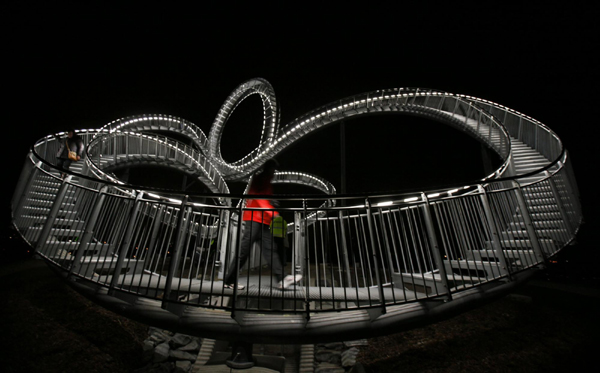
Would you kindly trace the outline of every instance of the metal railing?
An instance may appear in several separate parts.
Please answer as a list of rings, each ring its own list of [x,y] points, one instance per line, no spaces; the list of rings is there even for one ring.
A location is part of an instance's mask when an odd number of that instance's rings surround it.
[[[288,238],[290,244],[288,273],[303,274],[305,281],[285,293],[274,287],[271,279],[260,275],[268,260],[257,252],[242,273],[248,289],[235,292],[236,303],[227,303],[226,296],[234,296],[232,291],[224,288],[221,280],[239,245],[239,217],[244,208],[196,203],[188,196],[150,197],[147,192],[96,181],[93,187],[56,179],[39,165],[27,168],[22,178],[33,176],[28,185],[55,183],[55,199],[37,212],[21,212],[14,220],[15,224],[41,256],[70,275],[108,289],[161,300],[165,303],[177,303],[231,310],[309,312],[379,307],[438,297],[451,298],[453,293],[491,281],[510,278],[511,274],[540,265],[573,239],[581,217],[575,190],[571,186],[567,163],[554,173],[535,183],[521,187],[516,181],[512,187],[498,186],[492,182],[475,186],[469,193],[453,195],[429,193],[387,196],[385,202],[378,196],[365,196],[364,200],[346,200],[347,207],[307,207],[325,201],[323,197],[300,198],[278,197],[296,206],[278,209],[292,225]],[[35,191],[29,190],[17,198],[18,203],[35,199]],[[340,197],[327,196],[329,201]]]

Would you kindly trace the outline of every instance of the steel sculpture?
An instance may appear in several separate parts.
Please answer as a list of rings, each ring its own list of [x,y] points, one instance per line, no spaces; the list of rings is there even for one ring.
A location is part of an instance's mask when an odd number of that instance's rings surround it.
[[[32,146],[12,201],[12,223],[37,254],[80,292],[113,311],[153,325],[210,338],[263,343],[306,343],[360,338],[390,333],[445,317],[506,293],[545,265],[545,261],[573,241],[582,221],[579,197],[568,154],[557,135],[537,120],[495,103],[473,97],[430,90],[407,88],[381,90],[348,97],[311,111],[280,128],[277,102],[272,86],[263,79],[251,79],[235,89],[219,110],[208,137],[195,125],[180,118],[162,115],[145,115],[119,119],[99,129],[77,131],[87,142],[87,159],[76,164],[67,178],[60,179],[54,156],[58,145],[53,137],[42,138]],[[307,185],[323,193],[300,196],[273,196],[287,204],[278,210],[288,219],[289,271],[303,274],[302,282],[286,291],[278,290],[260,270],[267,263],[257,251],[239,277],[248,286],[242,291],[223,287],[223,271],[235,257],[240,238],[239,221],[247,196],[230,194],[227,182],[246,179],[264,163],[310,132],[351,117],[399,112],[431,118],[464,131],[490,147],[503,159],[499,168],[475,185],[443,186],[417,193],[353,196],[336,196],[333,184],[317,176],[291,171],[279,171],[274,182]],[[227,163],[219,151],[223,128],[239,103],[254,93],[261,97],[264,115],[260,144],[244,158]],[[198,196],[123,184],[112,172],[117,169],[141,164],[173,168],[198,178],[212,193]],[[152,132],[175,132],[190,139],[189,145]]]

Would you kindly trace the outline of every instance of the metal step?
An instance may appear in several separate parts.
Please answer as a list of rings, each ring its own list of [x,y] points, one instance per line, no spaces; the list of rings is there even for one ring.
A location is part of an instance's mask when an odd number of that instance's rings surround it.
[[[534,199],[528,199],[527,201],[529,206],[555,206],[557,209],[557,203],[555,199],[551,198],[536,198]]]
[[[502,277],[500,263],[477,260],[445,260],[444,263],[447,275],[449,279],[458,276],[462,279],[468,279],[472,282],[474,278],[479,282],[489,280],[496,278]]]
[[[539,221],[532,221],[533,226],[537,229],[543,229],[545,228],[550,229],[554,228],[561,229],[566,225],[562,220],[543,220]],[[509,224],[509,229],[516,230],[525,229],[526,225],[524,222],[514,221]]]
[[[80,220],[76,220],[59,218],[60,219],[56,219],[53,226],[57,228],[72,229],[76,229],[83,230],[85,226],[85,222]],[[28,221],[31,223],[30,227],[40,227],[44,225],[47,219],[47,215],[32,216],[30,215],[24,215],[23,219]]]
[[[556,212],[560,210],[556,204],[550,204],[552,205],[545,204],[547,205],[537,205],[529,206],[529,210],[533,212],[534,213],[543,213]]]
[[[106,257],[82,257],[77,273],[85,277],[89,278],[93,277],[106,276],[110,277],[114,276],[117,263],[119,257],[113,256]],[[144,260],[127,259],[123,261],[123,266],[119,274],[123,275],[140,274],[144,272]]]
[[[500,244],[503,249],[528,249],[534,247],[529,239],[501,239]],[[550,239],[538,239],[538,243],[541,245],[554,245],[554,240]],[[493,250],[492,242],[485,242],[485,250]]]
[[[78,249],[81,243],[77,242],[71,242],[49,241],[44,244],[40,247],[38,247],[38,251],[50,257],[49,255],[56,255],[53,253],[57,253],[61,251],[65,251],[73,253],[72,256]],[[112,253],[114,248],[113,245],[101,243],[94,242],[86,245],[84,249],[84,256],[105,256]]]
[[[534,251],[529,249],[520,250],[504,249],[501,254],[509,267],[513,270],[542,264],[544,260],[543,257],[537,257]],[[469,253],[469,258],[476,261],[488,261],[494,263],[500,263],[500,261],[494,250],[474,250]]]
[[[83,229],[75,230],[77,229],[52,228],[50,232],[49,236],[54,238],[52,241],[56,240],[61,241],[65,241],[69,239],[74,240],[79,237],[82,237],[83,233]],[[24,235],[27,240],[33,242],[37,242],[38,238],[42,231],[44,227],[41,226],[37,227],[32,227],[28,228]]]
[[[535,212],[530,214],[530,218],[535,221],[550,221],[561,220],[562,222],[562,216],[560,212]]]
[[[566,229],[536,229],[536,234],[537,238],[548,238],[552,239],[557,238],[561,238],[568,234]],[[501,232],[500,235],[502,239],[528,238],[529,236],[528,231],[524,230],[514,230]]]

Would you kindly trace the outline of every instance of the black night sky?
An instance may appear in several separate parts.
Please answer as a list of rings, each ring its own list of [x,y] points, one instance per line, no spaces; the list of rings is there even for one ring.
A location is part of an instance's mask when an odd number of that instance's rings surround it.
[[[5,85],[11,137],[9,147],[17,160],[9,162],[8,182],[12,190],[22,163],[18,159],[37,138],[68,128],[96,128],[124,116],[148,113],[170,114],[187,119],[208,132],[221,103],[237,85],[250,78],[265,77],[275,88],[283,126],[303,113],[346,96],[379,89],[401,87],[424,87],[471,95],[494,101],[536,118],[557,132],[572,155],[585,202],[595,199],[586,182],[598,158],[594,150],[593,109],[599,100],[596,93],[598,32],[592,13],[586,8],[484,7],[454,6],[427,8],[407,6],[392,9],[371,7],[357,11],[312,12],[310,7],[266,15],[262,9],[228,9],[215,6],[191,10],[160,7],[82,8],[74,5],[63,8],[23,6],[15,9],[5,36]],[[392,190],[474,180],[483,175],[479,143],[449,127],[411,117],[387,116],[347,121],[347,162],[348,192]],[[310,172],[326,178],[339,187],[339,125],[312,134],[278,157],[284,169]],[[226,127],[221,148],[226,159],[235,160],[255,147],[260,137],[261,103],[255,95],[242,103]]]
[[[598,228],[596,180],[599,159],[597,122],[599,47],[598,13],[587,7],[484,6],[448,5],[434,8],[400,5],[393,8],[383,4],[363,4],[353,9],[314,7],[306,3],[280,4],[271,12],[264,3],[242,9],[235,5],[172,9],[161,6],[81,7],[74,2],[59,9],[54,5],[13,7],[4,15],[3,56],[4,125],[10,135],[5,140],[5,182],[11,195],[28,149],[39,137],[68,128],[97,128],[113,120],[129,115],[157,113],[179,116],[199,125],[207,134],[221,104],[235,87],[249,78],[262,77],[273,85],[281,112],[281,126],[312,109],[350,95],[387,88],[408,87],[433,88],[492,100],[531,116],[553,129],[561,137],[573,160],[587,222],[579,239],[586,256],[600,259],[592,232]],[[405,116],[361,119],[347,122],[348,192],[397,189],[458,181],[471,181],[482,174],[480,161],[481,149],[476,141],[450,128]],[[311,135],[279,157],[283,169],[311,172],[339,185],[339,126],[334,126]],[[225,130],[222,153],[231,160],[258,144],[261,112],[259,100],[254,96],[242,104]],[[4,202],[4,217],[9,213],[8,200]]]

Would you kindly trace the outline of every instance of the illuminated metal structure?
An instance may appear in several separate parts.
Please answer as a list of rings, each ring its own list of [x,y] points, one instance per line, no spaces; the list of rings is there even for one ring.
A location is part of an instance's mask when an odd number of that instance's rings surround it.
[[[545,261],[573,241],[583,218],[570,160],[558,136],[541,122],[508,108],[479,98],[423,89],[389,89],[352,96],[311,111],[280,128],[276,98],[270,83],[262,79],[252,79],[236,88],[221,107],[208,137],[194,124],[173,116],[147,115],[119,119],[97,130],[77,130],[87,144],[87,158],[73,166],[74,172],[62,180],[55,166],[56,141],[52,136],[38,140],[29,153],[12,202],[13,225],[42,258],[80,292],[113,311],[152,325],[210,338],[269,343],[307,343],[330,340],[347,340],[390,333],[476,306],[480,302],[506,293],[544,266]],[[288,233],[291,249],[289,271],[303,274],[303,281],[285,291],[277,289],[270,278],[259,271],[266,262],[257,253],[239,276],[246,289],[233,290],[223,287],[223,270],[235,258],[240,240],[239,217],[246,208],[243,195],[230,194],[227,181],[248,179],[263,163],[314,130],[347,118],[374,114],[405,113],[431,118],[464,131],[493,149],[504,160],[499,168],[475,185],[440,187],[418,193],[337,197],[333,185],[320,177],[304,173],[278,172],[274,182],[311,185],[323,194],[272,197],[287,202],[279,210],[289,222]],[[260,144],[249,154],[236,162],[225,162],[220,151],[221,132],[238,104],[252,93],[261,96],[264,120]],[[198,179],[213,193],[197,196],[128,185],[120,181],[111,171],[139,164],[172,167]],[[190,139],[189,146],[163,135],[171,131]]]

